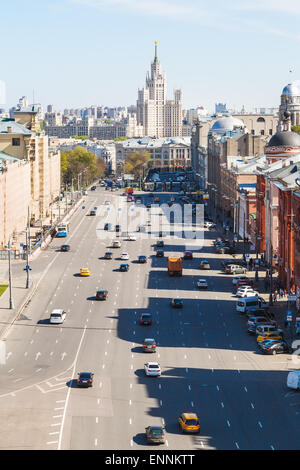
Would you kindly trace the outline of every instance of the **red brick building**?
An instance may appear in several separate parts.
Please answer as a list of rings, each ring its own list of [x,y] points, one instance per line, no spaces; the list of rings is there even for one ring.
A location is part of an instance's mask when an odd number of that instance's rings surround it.
[[[297,307],[300,311],[300,186],[298,191],[294,191],[292,194],[292,202],[294,218],[293,219],[293,225],[294,247],[294,273],[295,289],[297,297]]]

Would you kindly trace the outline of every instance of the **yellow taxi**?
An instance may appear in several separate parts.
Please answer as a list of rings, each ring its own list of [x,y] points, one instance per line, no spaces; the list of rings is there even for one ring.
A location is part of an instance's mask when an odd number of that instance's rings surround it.
[[[282,333],[274,331],[273,332],[269,332],[261,333],[257,336],[257,342],[260,342],[269,339],[282,340]]]
[[[180,428],[181,428],[182,432],[200,433],[200,424],[199,419],[196,413],[182,413],[179,417],[178,419]]]
[[[90,276],[90,270],[88,268],[84,267],[80,269],[80,276]]]

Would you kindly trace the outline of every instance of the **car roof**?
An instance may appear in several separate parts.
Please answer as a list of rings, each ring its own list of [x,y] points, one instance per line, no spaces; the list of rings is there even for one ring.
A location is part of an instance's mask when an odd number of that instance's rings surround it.
[[[183,416],[187,419],[198,419],[198,417],[196,413],[195,413],[185,412],[187,413],[182,413]]]
[[[144,342],[153,342],[156,340],[153,338],[146,338],[145,337]]]
[[[64,310],[62,309],[55,309],[53,310],[52,310],[51,314],[55,314],[59,313],[60,314],[64,312]]]
[[[207,282],[207,280],[205,279],[198,279],[198,281],[203,282]]]
[[[142,313],[142,316],[152,316],[152,314],[150,313]]]
[[[151,365],[158,365],[159,367],[159,363],[157,362],[149,362],[146,364]]]

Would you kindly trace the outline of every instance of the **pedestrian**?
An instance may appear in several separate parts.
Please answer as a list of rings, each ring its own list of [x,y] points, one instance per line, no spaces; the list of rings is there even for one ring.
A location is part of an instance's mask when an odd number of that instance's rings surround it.
[[[274,292],[273,297],[273,302],[275,303],[277,299],[276,292]]]
[[[284,289],[280,288],[279,293],[280,298],[283,298],[283,290]]]

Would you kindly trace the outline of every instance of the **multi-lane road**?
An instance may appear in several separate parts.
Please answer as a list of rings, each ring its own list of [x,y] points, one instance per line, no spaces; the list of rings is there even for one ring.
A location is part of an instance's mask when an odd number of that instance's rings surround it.
[[[184,277],[171,279],[167,273],[167,257],[169,253],[182,255],[186,240],[165,240],[165,258],[155,258],[155,238],[139,238],[135,241],[122,241],[122,248],[109,250],[110,240],[104,237],[103,225],[111,216],[88,217],[89,210],[95,207],[106,209],[105,200],[123,210],[128,202],[118,193],[107,192],[100,188],[86,196],[85,209],[79,208],[71,220],[71,229],[67,241],[71,246],[71,252],[62,253],[58,250],[63,241],[56,238],[33,264],[33,269],[40,272],[39,289],[20,319],[10,330],[6,343],[6,365],[1,365],[0,390],[0,449],[83,449],[130,450],[150,449],[145,440],[145,426],[163,424],[166,430],[166,443],[163,448],[172,450],[223,449],[299,449],[299,430],[300,397],[286,388],[287,371],[295,368],[289,355],[262,356],[258,351],[253,337],[247,336],[245,318],[235,311],[235,299],[232,293],[231,276],[226,277],[219,267],[223,256],[215,254],[211,243],[216,233],[205,231],[204,248],[194,253],[194,260],[184,261]],[[178,415],[185,411],[197,412],[202,428],[199,435],[183,435],[178,428]],[[86,389],[76,388],[76,376],[81,370],[94,372],[94,387]],[[142,368],[147,360],[158,360],[163,371],[160,378],[146,377]],[[67,318],[62,325],[49,324],[50,313],[55,307],[67,310]],[[145,337],[154,337],[159,345],[154,355],[143,353],[141,345]],[[119,273],[120,255],[124,250],[130,254],[130,272]],[[153,313],[153,326],[139,326],[139,316],[144,312]],[[178,296],[184,299],[183,310],[170,308],[170,299]],[[208,291],[197,291],[196,280],[205,276],[209,285]],[[108,300],[95,301],[96,289],[108,288]],[[209,259],[212,269],[207,272],[199,270],[199,258]],[[84,278],[78,275],[80,267],[88,266],[92,276]],[[139,264],[135,261],[140,254],[149,256],[148,264]],[[103,253],[110,250],[114,253],[113,260],[102,260]],[[170,194],[160,194],[161,201],[170,200]],[[143,202],[147,202],[147,196],[142,194]]]

